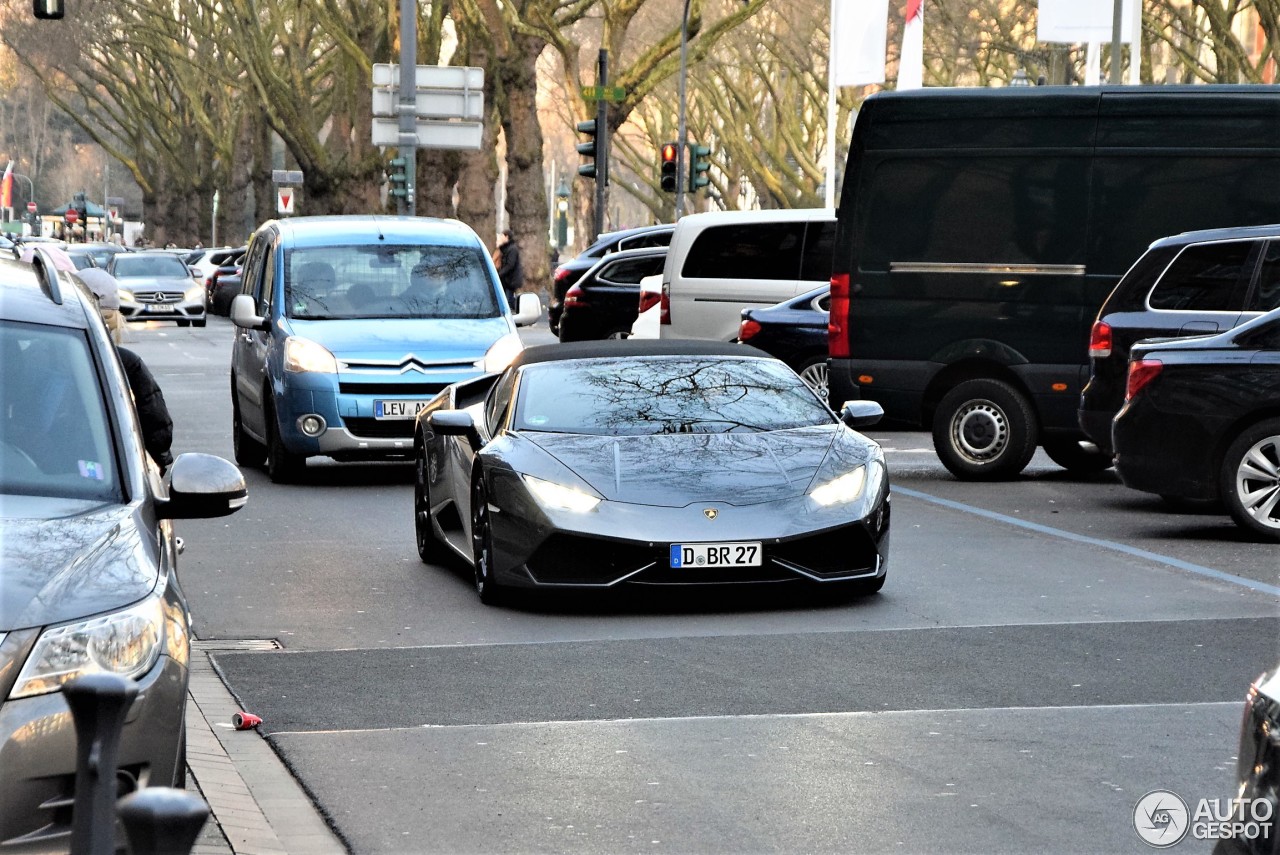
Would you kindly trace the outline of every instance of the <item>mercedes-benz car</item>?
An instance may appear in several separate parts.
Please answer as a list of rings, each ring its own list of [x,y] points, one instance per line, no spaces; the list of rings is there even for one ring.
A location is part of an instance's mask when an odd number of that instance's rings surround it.
[[[881,448],[854,429],[875,423],[882,411],[874,402],[849,402],[839,417],[784,363],[748,346],[719,342],[617,340],[529,347],[503,372],[448,387],[423,410],[416,422],[414,520],[419,555],[425,563],[439,564],[457,555],[471,564],[479,598],[493,604],[515,588],[607,588],[625,584],[662,585],[804,583],[863,594],[878,592],[886,578],[889,541],[889,485]]]
[[[120,312],[127,322],[162,321],[175,321],[179,326],[193,325],[198,327],[206,325],[206,312],[203,286],[193,278],[191,271],[176,254],[162,250],[152,250],[141,252],[118,252],[112,255],[106,269],[119,283]]]

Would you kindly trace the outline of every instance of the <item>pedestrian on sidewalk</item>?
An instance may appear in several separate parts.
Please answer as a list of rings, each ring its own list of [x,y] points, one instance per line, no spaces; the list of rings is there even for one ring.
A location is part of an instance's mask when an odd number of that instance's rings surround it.
[[[497,261],[499,278],[509,305],[514,307],[516,292],[523,287],[524,273],[518,245],[513,239],[513,232],[509,228],[498,237],[498,256]]]

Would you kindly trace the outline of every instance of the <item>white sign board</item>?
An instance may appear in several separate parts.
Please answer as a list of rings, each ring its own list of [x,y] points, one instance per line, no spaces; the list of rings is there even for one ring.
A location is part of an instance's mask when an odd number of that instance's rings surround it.
[[[278,213],[288,215],[293,215],[295,208],[296,194],[293,188],[289,187],[277,187],[277,205]]]
[[[1041,42],[1055,42],[1072,44],[1109,43],[1113,37],[1113,19],[1116,2],[1122,2],[1121,40],[1126,43],[1131,42],[1133,37],[1134,0],[1040,0],[1038,9],[1037,40]]]
[[[479,120],[484,118],[483,93],[479,88],[473,91],[451,90],[420,90],[416,90],[416,116],[423,118],[457,118]],[[372,115],[393,117],[398,115],[398,91],[391,88],[373,88],[372,93]]]
[[[478,121],[441,121],[419,118],[416,122],[417,147],[456,150],[480,150],[483,136],[483,123]],[[372,118],[372,143],[376,146],[399,146],[399,120],[395,118]]]
[[[479,67],[449,66],[432,66],[416,65],[415,87],[419,89],[447,89],[460,90],[467,89],[482,90],[484,83],[484,69]],[[399,87],[399,64],[373,64],[373,86],[378,87]]]

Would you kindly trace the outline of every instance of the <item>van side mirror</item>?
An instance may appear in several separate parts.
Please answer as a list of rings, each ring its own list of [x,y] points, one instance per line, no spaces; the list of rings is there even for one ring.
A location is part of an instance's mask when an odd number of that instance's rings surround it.
[[[880,421],[884,413],[882,406],[878,402],[857,400],[859,401],[845,401],[840,414],[841,421],[848,426],[855,429],[875,425]]]
[[[535,294],[523,293],[517,297],[516,313],[512,316],[516,326],[528,326],[534,324],[542,315],[542,306],[539,299]]]
[[[256,304],[251,294],[238,294],[232,300],[229,313],[232,321],[238,328],[264,330],[269,329],[269,322],[263,317],[256,314]]]

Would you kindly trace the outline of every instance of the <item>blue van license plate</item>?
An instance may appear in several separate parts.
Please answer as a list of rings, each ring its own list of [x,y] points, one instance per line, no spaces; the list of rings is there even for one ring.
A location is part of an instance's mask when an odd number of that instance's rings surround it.
[[[375,419],[386,420],[400,420],[416,418],[417,414],[427,405],[428,401],[400,400],[374,400]]]

